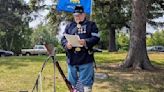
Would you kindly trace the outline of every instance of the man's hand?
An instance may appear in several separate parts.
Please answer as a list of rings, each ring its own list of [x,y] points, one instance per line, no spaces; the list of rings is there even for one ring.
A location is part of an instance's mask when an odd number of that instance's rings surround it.
[[[72,47],[71,43],[67,42],[66,47],[68,49],[72,49]]]
[[[79,43],[84,46],[86,46],[86,41],[83,39],[79,39]]]

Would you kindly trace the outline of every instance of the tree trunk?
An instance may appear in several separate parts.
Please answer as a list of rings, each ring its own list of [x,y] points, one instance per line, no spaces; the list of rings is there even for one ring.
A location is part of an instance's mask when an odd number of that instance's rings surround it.
[[[11,50],[13,45],[14,40],[14,36],[12,36],[11,39],[10,46],[9,50]]]
[[[123,68],[129,68],[140,69],[153,70],[154,68],[150,62],[147,52],[146,47],[146,11],[147,13],[146,4],[146,0],[132,0],[132,9],[133,7],[132,16],[132,25],[131,29],[132,29],[130,32],[130,46],[128,54],[123,64],[122,65]]]
[[[8,38],[6,36],[5,41],[5,45],[4,49],[7,50],[9,47]]]
[[[111,27],[109,31],[109,44],[108,51],[111,52],[117,51],[116,47],[115,34],[115,28],[113,27]]]

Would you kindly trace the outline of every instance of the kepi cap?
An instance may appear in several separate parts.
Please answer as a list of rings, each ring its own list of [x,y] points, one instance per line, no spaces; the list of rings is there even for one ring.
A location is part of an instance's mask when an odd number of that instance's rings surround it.
[[[84,13],[84,9],[83,6],[79,5],[76,5],[74,9],[73,15],[78,15],[82,13]]]

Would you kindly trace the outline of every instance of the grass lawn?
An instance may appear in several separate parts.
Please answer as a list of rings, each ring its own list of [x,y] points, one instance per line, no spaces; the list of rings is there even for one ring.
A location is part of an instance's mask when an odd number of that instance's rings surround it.
[[[159,71],[153,72],[134,70],[136,71],[128,70],[121,70],[116,67],[118,64],[122,63],[125,57],[126,57],[126,53],[112,53],[105,52],[101,53],[96,53],[95,55],[97,63],[98,68],[97,68],[96,72],[108,74],[109,78],[104,80],[100,79],[95,79],[95,82],[93,88],[93,92],[164,92],[164,71]],[[31,92],[32,89],[39,72],[44,61],[47,57],[48,56],[21,56],[17,57],[15,56],[13,57],[1,57],[0,60],[0,92],[18,92],[21,90],[27,90]],[[54,74],[52,61],[50,60],[46,65],[46,66],[43,72],[42,80],[43,92],[53,92],[53,74]],[[149,53],[149,57],[153,65],[157,66],[158,67],[164,68],[164,53]],[[57,92],[69,92],[65,84],[57,70],[56,71],[56,84]],[[63,54],[58,54],[57,57],[61,66],[65,73],[66,75],[67,71],[67,68],[65,60],[65,55]]]

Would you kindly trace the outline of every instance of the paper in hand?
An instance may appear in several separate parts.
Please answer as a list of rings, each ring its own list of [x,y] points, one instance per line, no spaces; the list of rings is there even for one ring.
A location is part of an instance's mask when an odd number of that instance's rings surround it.
[[[80,37],[78,35],[74,35],[64,34],[64,35],[68,42],[70,42],[73,47],[82,47],[82,46],[79,42]]]

